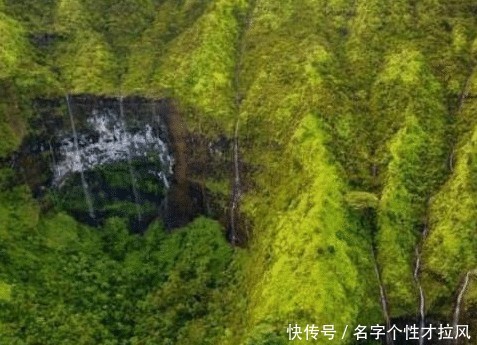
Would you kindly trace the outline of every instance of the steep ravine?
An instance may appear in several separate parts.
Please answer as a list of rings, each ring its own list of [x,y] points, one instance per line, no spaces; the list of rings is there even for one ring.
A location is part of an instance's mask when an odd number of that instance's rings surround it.
[[[243,190],[241,175],[241,166],[240,147],[239,143],[240,137],[240,124],[241,104],[243,95],[241,93],[241,81],[240,77],[243,66],[243,57],[245,53],[246,46],[245,35],[250,28],[252,13],[255,7],[255,1],[252,1],[249,5],[245,16],[243,26],[240,31],[239,37],[237,41],[236,54],[236,58],[233,81],[235,95],[234,99],[235,115],[235,121],[233,137],[233,179],[231,191],[231,195],[229,223],[229,241],[233,244],[244,243],[248,235],[245,229],[239,229],[241,223],[240,205]]]

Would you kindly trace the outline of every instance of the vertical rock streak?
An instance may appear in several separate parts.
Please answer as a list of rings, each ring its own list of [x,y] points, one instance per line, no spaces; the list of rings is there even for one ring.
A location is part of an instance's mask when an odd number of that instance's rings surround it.
[[[94,209],[93,207],[92,198],[90,194],[88,185],[84,173],[84,169],[80,153],[78,141],[78,137],[75,125],[71,104],[69,95],[67,95],[66,98],[70,122],[73,135],[73,139],[75,154],[75,161],[74,165],[76,165],[80,174],[82,186],[88,211],[91,218],[95,218]]]

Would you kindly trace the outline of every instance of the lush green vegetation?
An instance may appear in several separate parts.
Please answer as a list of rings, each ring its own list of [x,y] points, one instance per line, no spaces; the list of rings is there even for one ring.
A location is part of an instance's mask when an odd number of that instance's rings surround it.
[[[426,313],[450,322],[458,291],[466,273],[477,268],[477,101],[477,7],[474,0],[299,0],[103,0],[2,0],[0,6],[0,343],[13,344],[285,344],[287,323],[333,323],[338,330],[347,325],[384,323],[375,263],[392,318],[413,319],[418,312],[419,296],[414,275],[417,248],[423,248],[420,277],[426,298]],[[243,249],[233,248],[225,242],[225,229],[211,219],[199,218],[184,229],[167,234],[158,220],[142,236],[130,234],[129,221],[135,212],[132,201],[100,205],[108,219],[97,229],[78,223],[67,213],[86,212],[77,180],[67,183],[71,197],[53,192],[41,202],[33,198],[20,173],[9,168],[10,158],[29,130],[33,99],[62,97],[66,94],[133,95],[173,98],[190,131],[207,139],[232,138],[237,122],[244,189],[240,207],[250,240]],[[121,165],[93,172],[117,190],[130,188],[127,168]],[[477,325],[477,284],[472,283],[464,297],[463,320]],[[227,194],[228,178],[215,179],[204,173],[202,177],[221,194]],[[162,195],[162,191],[145,179],[138,186],[144,194]],[[224,165],[216,176],[232,176],[233,167]],[[154,213],[153,205],[145,202],[143,211]],[[422,231],[428,228],[428,235],[420,245]],[[351,343],[351,337],[334,342]]]
[[[445,113],[441,101],[441,91],[439,85],[423,63],[422,57],[412,52],[391,57],[383,72],[378,78],[375,105],[384,114],[388,115],[390,122],[380,132],[391,129],[394,122],[401,126],[389,143],[390,161],[378,211],[378,255],[382,268],[383,280],[388,290],[393,313],[398,315],[405,314],[416,307],[412,274],[414,267],[415,248],[418,236],[425,228],[427,200],[441,181],[445,165],[445,147],[444,143]],[[383,97],[383,94],[393,94],[392,101]],[[408,93],[413,93],[416,97],[410,98]],[[399,121],[400,116],[404,119]]]
[[[18,187],[2,194],[0,210],[2,225],[0,229],[2,265],[0,269],[1,289],[1,343],[18,344],[42,343],[47,344],[124,344],[150,344],[159,342],[163,344],[190,343],[190,337],[197,338],[200,344],[205,339],[212,340],[223,333],[224,324],[209,327],[227,311],[221,307],[231,275],[228,270],[232,253],[216,222],[200,218],[185,228],[170,234],[165,233],[160,223],[154,223],[143,237],[129,234],[126,221],[120,218],[110,218],[101,229],[92,229],[79,224],[68,215],[61,213],[44,215],[40,220],[38,206],[23,187]]]

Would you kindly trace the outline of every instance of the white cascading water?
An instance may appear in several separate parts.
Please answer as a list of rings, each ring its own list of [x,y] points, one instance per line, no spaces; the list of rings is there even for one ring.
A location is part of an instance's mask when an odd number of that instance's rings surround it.
[[[373,261],[374,268],[380,291],[380,297],[381,305],[386,324],[387,329],[391,329],[391,323],[389,315],[386,296],[382,282],[380,273],[377,264],[375,252],[373,248],[371,248],[371,253]],[[393,345],[393,341],[390,333],[386,332],[386,344],[389,345]]]
[[[73,135],[73,151],[70,157],[71,161],[70,163],[74,168],[80,175],[81,181],[86,203],[90,217],[94,219],[95,218],[94,209],[91,196],[89,192],[88,184],[84,175],[84,169],[82,157],[79,146],[78,141],[78,136],[76,130],[72,109],[69,96],[67,94],[66,98],[71,127]],[[58,164],[56,168],[59,174]]]
[[[420,316],[419,339],[419,345],[423,345],[424,341],[423,332],[425,324],[425,296],[424,291],[420,282],[419,276],[421,265],[421,256],[422,256],[420,248],[423,244],[427,236],[428,232],[428,226],[426,225],[422,234],[420,243],[418,243],[415,249],[416,255],[416,259],[415,268],[413,276],[419,291],[420,304],[419,307]]]
[[[137,180],[135,172],[132,163],[131,151],[127,146],[126,152],[128,167],[131,183],[136,208],[136,212],[138,221],[142,221],[142,217],[140,205],[140,198],[137,186]],[[123,101],[123,97],[121,95],[119,99],[120,111],[120,123],[123,132],[127,138],[126,140],[130,140],[130,134],[126,130],[124,115]]]
[[[151,155],[159,159],[161,166],[161,171],[149,171],[161,180],[167,190],[170,185],[169,180],[173,173],[174,160],[167,144],[155,132],[152,126],[147,123],[133,133],[127,131],[118,113],[110,109],[102,109],[101,111],[93,110],[91,115],[86,118],[87,126],[90,131],[94,132],[95,136],[89,136],[73,134],[73,138],[65,136],[61,141],[54,173],[53,185],[60,186],[71,173],[85,174],[81,172],[93,169],[98,166],[122,161],[129,162],[134,158],[147,157]]]
[[[471,271],[468,271],[465,277],[462,285],[457,298],[456,305],[454,313],[453,322],[453,328],[455,332],[457,330],[457,326],[459,323],[462,301],[465,294],[467,290],[471,278],[471,274],[476,272]],[[458,338],[456,338],[454,343],[458,345]]]

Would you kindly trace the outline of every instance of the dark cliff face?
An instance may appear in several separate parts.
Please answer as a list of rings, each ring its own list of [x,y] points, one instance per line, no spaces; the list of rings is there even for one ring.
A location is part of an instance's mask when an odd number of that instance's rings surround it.
[[[163,108],[161,115],[165,122],[168,130],[171,149],[174,155],[174,170],[173,179],[167,201],[164,216],[164,222],[166,227],[170,229],[184,226],[196,216],[197,212],[205,213],[203,189],[200,184],[191,182],[189,168],[190,161],[189,160],[188,149],[192,148],[187,143],[189,135],[185,123],[173,106],[170,102],[167,107]]]
[[[167,107],[163,107],[161,115],[167,125],[171,148],[174,156],[174,173],[167,204],[168,208],[165,217],[165,223],[168,228],[173,228],[185,225],[197,211],[211,218],[219,220],[225,228],[228,224],[229,202],[229,187],[232,159],[232,140],[224,136],[220,136],[216,138],[209,138],[200,134],[189,131],[185,119],[181,114],[173,101],[167,101]],[[213,185],[218,185],[222,188],[214,188]]]
[[[42,199],[46,208],[54,207],[72,214],[79,220],[93,225],[102,223],[105,218],[113,216],[126,217],[135,231],[142,231],[156,217],[162,218],[167,228],[171,229],[183,226],[200,214],[206,214],[225,222],[226,218],[222,201],[214,200],[217,194],[206,189],[205,180],[221,178],[228,169],[228,140],[222,138],[212,141],[192,135],[187,129],[185,122],[170,100],[151,100],[135,97],[111,98],[80,95],[56,100],[38,100],[35,106],[30,135],[25,139],[20,151],[15,154],[12,161],[17,170],[19,178],[28,184],[38,198]]]

